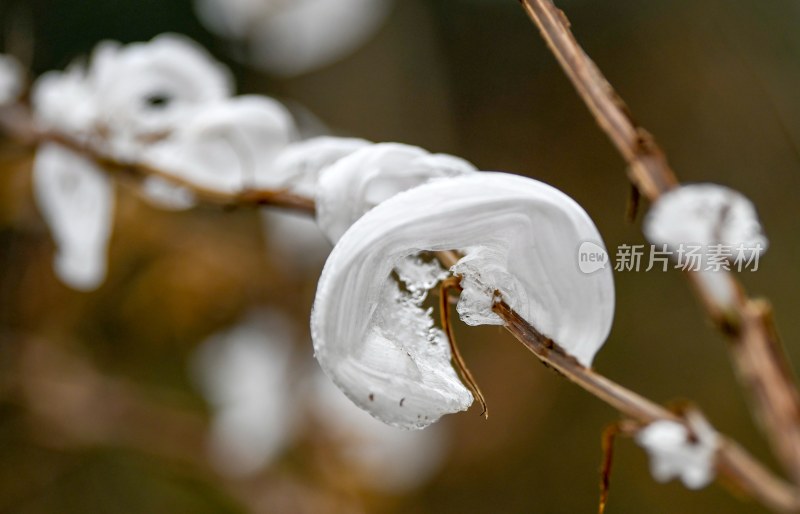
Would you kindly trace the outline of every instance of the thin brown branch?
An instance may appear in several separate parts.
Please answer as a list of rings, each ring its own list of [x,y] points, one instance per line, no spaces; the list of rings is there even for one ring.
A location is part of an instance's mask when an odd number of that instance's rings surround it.
[[[622,413],[626,417],[644,424],[659,420],[681,421],[676,415],[663,407],[627,389],[583,366],[551,340],[540,333],[505,303],[500,301],[493,310],[505,320],[507,329],[535,355],[543,362],[573,382]],[[776,477],[760,463],[747,453],[736,442],[723,437],[717,456],[717,468],[720,475],[735,485],[742,491],[778,512],[800,512],[800,491]]]
[[[482,407],[481,415],[488,420],[488,407],[484,396],[474,377],[465,362],[456,343],[455,335],[453,326],[450,320],[450,312],[449,291],[454,290],[460,290],[460,280],[455,277],[450,277],[440,283],[440,303],[439,303],[441,323],[442,327],[445,332],[448,339],[453,364],[462,379]]]
[[[0,130],[22,144],[35,145],[48,142],[55,143],[70,149],[92,160],[107,172],[130,178],[140,182],[148,178],[157,178],[190,192],[194,198],[203,203],[229,208],[247,206],[271,206],[312,215],[316,212],[313,200],[286,190],[246,189],[235,193],[228,193],[205,187],[160,169],[140,163],[125,163],[105,154],[90,145],[80,143],[67,135],[50,131],[39,131],[34,128],[29,111],[22,106],[17,105],[10,108],[0,109]]]
[[[582,365],[553,341],[545,336],[513,310],[507,303],[501,301],[496,303],[493,310],[504,320],[506,329],[547,366],[621,413],[626,418],[644,425],[660,420],[683,421],[678,415]],[[722,477],[741,491],[777,512],[800,512],[800,491],[776,476],[739,446],[735,441],[722,437],[717,457],[717,470]],[[452,267],[459,259],[458,253],[451,251],[440,251],[435,254],[445,267]]]
[[[720,312],[713,301],[711,293],[693,272],[687,274],[709,315],[730,339],[733,360],[743,386],[749,391],[757,418],[769,439],[774,453],[797,484],[800,484],[800,396],[767,305],[746,298],[741,287],[733,276],[728,276],[735,290],[742,292],[732,312]],[[661,194],[679,185],[676,176],[653,137],[635,122],[626,106],[597,67],[580,46],[572,34],[566,16],[548,0],[520,0],[527,13],[538,27],[546,42],[601,127],[611,140],[629,166],[629,177],[634,186],[651,201],[657,200]]]

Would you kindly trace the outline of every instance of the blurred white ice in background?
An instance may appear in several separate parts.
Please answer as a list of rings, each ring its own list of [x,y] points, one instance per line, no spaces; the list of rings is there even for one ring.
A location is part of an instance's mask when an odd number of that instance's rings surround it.
[[[391,10],[392,0],[195,0],[195,6],[199,17],[208,28],[225,38],[243,43],[243,54],[238,56],[252,66],[263,69],[280,76],[295,76],[321,68],[347,56],[360,46],[380,28]]]
[[[107,264],[107,249],[112,229],[115,204],[115,186],[111,178],[92,161],[83,156],[55,143],[40,145],[35,158],[32,177],[35,198],[43,217],[50,228],[57,249],[53,264],[57,276],[67,285],[77,290],[86,291],[94,290],[102,284],[106,276]]]
[[[424,484],[439,470],[447,454],[447,427],[441,423],[423,431],[409,431],[385,425],[354,405],[322,372],[309,354],[307,360],[296,358],[294,343],[297,333],[283,313],[277,310],[262,309],[252,311],[238,324],[212,336],[197,349],[190,366],[191,374],[212,410],[212,428],[209,448],[211,460],[222,473],[235,476],[248,476],[266,469],[303,435],[312,435],[333,446],[336,460],[364,487],[388,493],[402,493]]]
[[[266,311],[253,311],[239,324],[210,338],[199,347],[191,364],[192,375],[213,411],[210,446],[210,457],[221,472],[235,476],[250,475],[269,465],[289,443],[294,412],[291,391],[292,328],[288,321],[277,313]]]
[[[439,423],[422,430],[407,430],[390,426],[376,419],[349,400],[322,371],[318,370],[312,380],[313,394],[310,402],[312,415],[326,428],[326,434],[339,446],[340,458],[356,470],[359,479],[374,489],[390,493],[400,493],[412,490],[426,483],[440,469],[448,451],[448,435],[445,423]]]
[[[0,106],[16,101],[22,92],[24,79],[24,71],[22,66],[17,59],[9,55],[0,54]]]

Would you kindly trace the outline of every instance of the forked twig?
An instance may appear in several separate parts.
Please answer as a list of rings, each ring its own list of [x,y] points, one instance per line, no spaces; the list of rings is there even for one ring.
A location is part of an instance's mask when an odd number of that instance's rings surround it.
[[[760,425],[769,438],[773,452],[796,483],[800,486],[800,397],[785,354],[775,329],[769,305],[764,301],[755,301],[747,298],[742,287],[731,274],[726,275],[732,289],[738,292],[732,311],[721,312],[712,299],[712,293],[696,274],[689,272],[687,276],[712,319],[731,341],[730,348],[738,375],[744,387],[749,390]],[[634,121],[627,107],[594,63],[583,50],[571,32],[567,18],[550,0],[519,0],[538,28],[546,42],[599,124],[628,164],[630,180],[637,189],[652,202],[665,192],[677,186],[678,181],[665,156],[651,135]]]

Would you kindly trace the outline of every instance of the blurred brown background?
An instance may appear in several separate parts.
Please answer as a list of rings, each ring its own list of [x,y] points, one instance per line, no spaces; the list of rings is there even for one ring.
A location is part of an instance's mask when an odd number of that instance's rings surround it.
[[[31,152],[4,141],[0,155],[0,513],[218,513],[243,511],[230,486],[185,462],[181,448],[158,446],[159,437],[194,444],[169,433],[187,411],[202,420],[206,409],[187,379],[186,357],[203,338],[233,322],[253,304],[283,306],[305,331],[319,267],[301,275],[286,273],[280,258],[263,240],[257,212],[201,208],[183,213],[158,212],[121,187],[107,283],[97,292],[83,295],[63,287],[51,273],[52,242],[33,204],[29,182]],[[279,79],[232,62],[242,91],[267,94],[305,106],[337,132],[378,141],[400,141],[462,156],[485,170],[502,170],[533,176],[566,191],[588,209],[609,246],[645,243],[638,227],[623,220],[628,187],[623,163],[594,123],[517,2],[510,0],[401,0],[379,33],[349,58],[295,79]],[[745,192],[758,206],[771,246],[758,271],[741,277],[753,293],[771,298],[790,357],[800,363],[800,266],[800,206],[800,4],[793,1],[728,0],[562,0],[577,37],[626,100],[639,121],[657,136],[683,181],[715,181]],[[492,416],[485,422],[475,409],[443,421],[452,427],[452,452],[441,472],[421,490],[401,496],[348,492],[342,502],[321,501],[312,511],[351,512],[354,504],[374,513],[580,513],[596,511],[601,429],[618,418],[612,410],[547,370],[500,328],[459,329],[462,349],[489,402]],[[719,428],[771,463],[731,371],[722,338],[708,325],[679,272],[616,273],[618,300],[615,328],[594,366],[605,375],[659,402],[685,397],[696,401]],[[1,0],[0,24],[18,42],[31,33],[34,72],[62,67],[103,39],[144,40],[168,30],[194,37],[224,61],[224,45],[198,23],[189,0]],[[619,443],[608,513],[761,513],[716,485],[690,493],[678,484],[658,485],[650,478],[643,453],[629,441]],[[280,495],[342,498],[333,478],[319,471],[313,431],[284,456],[259,487],[267,497],[265,512],[294,512]],[[83,413],[105,426],[151,426],[147,434],[126,434],[109,445],[103,434],[74,434],[48,417],[48,411],[83,400],[98,372],[167,412],[133,408],[134,417],[113,399],[87,402],[109,410]],[[48,375],[52,388],[29,392],[18,384],[36,373]],[[40,394],[43,412],[32,412],[29,394]],[[310,342],[300,346],[310,359]]]

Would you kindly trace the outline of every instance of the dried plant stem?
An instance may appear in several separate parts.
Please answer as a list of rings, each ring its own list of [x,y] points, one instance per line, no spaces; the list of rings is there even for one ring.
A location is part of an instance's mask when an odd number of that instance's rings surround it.
[[[689,278],[711,318],[731,340],[730,348],[740,381],[750,394],[756,416],[769,439],[774,453],[796,484],[800,485],[800,398],[782,346],[776,332],[768,304],[746,298],[739,283],[730,274],[731,287],[739,293],[735,306],[731,312],[721,312],[712,300],[712,294],[695,273],[687,273]],[[665,156],[649,133],[635,123],[626,106],[597,67],[580,46],[570,31],[569,23],[563,12],[554,6],[551,0],[520,0],[527,13],[538,27],[546,42],[599,124],[629,165],[629,177],[634,186],[652,202],[663,193],[678,185],[678,181]]]
[[[502,301],[493,308],[504,320],[509,331],[543,362],[570,380],[616,409],[626,417],[644,424],[659,420],[680,421],[676,415],[663,407],[633,392],[581,365],[552,341],[540,333]],[[720,475],[734,484],[745,493],[778,512],[800,512],[800,491],[775,476],[732,440],[722,437],[722,443],[717,454],[717,468]]]
[[[546,365],[618,411],[626,418],[645,424],[660,420],[682,421],[679,416],[654,402],[618,384],[582,365],[553,341],[542,334],[504,302],[496,303],[493,310],[504,320],[506,329],[519,341]],[[777,477],[740,447],[737,443],[722,436],[717,458],[717,467],[719,474],[742,491],[777,512],[800,512],[800,491]],[[457,252],[436,252],[437,258],[447,267],[454,265],[459,259]]]
[[[140,163],[130,163],[122,162],[99,151],[90,145],[80,143],[66,134],[48,131],[39,131],[33,128],[30,112],[22,106],[16,106],[12,109],[0,107],[0,132],[4,132],[20,143],[34,145],[45,143],[55,143],[72,150],[90,159],[108,172],[123,177],[141,181],[150,178],[157,178],[190,192],[194,198],[203,203],[229,208],[247,206],[271,206],[313,215],[315,211],[314,201],[286,190],[247,189],[234,193],[228,193],[205,187],[160,169]]]
[[[450,312],[449,291],[454,290],[460,291],[460,280],[456,277],[451,276],[440,283],[440,288],[439,307],[440,311],[441,325],[447,336],[451,352],[452,361],[461,378],[481,405],[482,409],[481,415],[488,420],[488,407],[484,396],[474,377],[465,362],[456,343],[455,334],[450,318]]]

